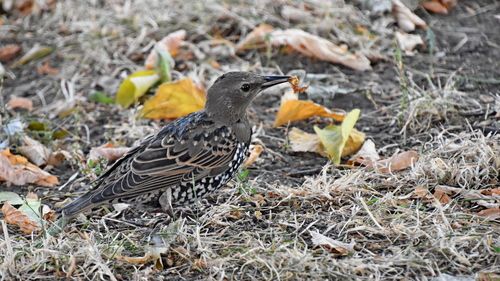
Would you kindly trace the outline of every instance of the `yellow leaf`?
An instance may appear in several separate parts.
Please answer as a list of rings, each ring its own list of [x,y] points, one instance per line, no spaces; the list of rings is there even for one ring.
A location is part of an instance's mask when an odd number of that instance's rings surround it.
[[[144,118],[161,119],[167,118],[170,119],[175,119],[188,114],[203,109],[206,99],[205,90],[198,88],[190,78],[186,78],[182,80],[174,82],[163,83],[159,87],[156,95],[146,102],[140,112],[140,116]]]
[[[350,134],[348,138],[342,151],[342,157],[344,157],[350,155],[354,153],[360,149],[365,139],[365,134],[356,130],[357,129],[353,129]]]
[[[121,84],[118,91],[116,98],[116,102],[124,108],[129,107],[133,102],[146,93],[148,89],[156,83],[159,79],[159,75],[153,70],[144,70],[133,73],[124,80]]]
[[[326,149],[328,153],[329,157],[336,166],[340,163],[342,152],[347,141],[360,114],[360,109],[354,109],[345,117],[343,122],[341,126],[331,125],[328,126],[323,129],[321,129],[316,126],[315,125],[314,129],[320,140]]]
[[[313,116],[317,116],[328,117],[333,119],[337,121],[342,121],[346,115],[343,113],[335,112],[324,107],[311,101],[301,101],[297,99],[297,95],[289,92],[288,92],[283,96],[280,108],[275,118],[274,127],[278,127],[286,124],[290,122],[306,119]]]

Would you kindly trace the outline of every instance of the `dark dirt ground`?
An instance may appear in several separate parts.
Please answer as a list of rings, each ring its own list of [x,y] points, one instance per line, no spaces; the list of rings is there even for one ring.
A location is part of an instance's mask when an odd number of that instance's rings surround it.
[[[451,74],[455,76],[454,86],[477,100],[479,104],[485,106],[479,96],[500,94],[500,32],[498,32],[500,8],[500,2],[492,1],[461,1],[446,15],[430,14],[420,8],[416,11],[429,25],[435,37],[434,57],[430,52],[432,43],[424,30],[416,31],[427,39],[426,46],[413,56],[404,56],[403,61],[405,72],[411,75],[413,82],[423,89],[431,89],[428,78],[436,85],[445,85]],[[293,55],[275,55],[272,60],[286,73],[291,70],[302,69],[307,73],[326,74],[333,80],[344,93],[331,93],[322,97],[304,96],[329,108],[338,108],[348,111],[355,108],[360,108],[363,114],[355,127],[374,141],[379,148],[382,155],[389,156],[398,148],[418,146],[425,138],[425,132],[411,132],[404,141],[401,131],[401,124],[391,121],[399,108],[400,96],[396,94],[400,88],[398,69],[393,59],[376,62],[373,66],[373,71],[365,72],[354,71],[346,67],[318,61],[292,54]],[[266,136],[260,137],[267,149],[276,153],[263,153],[261,165],[250,167],[250,179],[257,176],[264,183],[300,184],[306,176],[318,173],[328,160],[314,153],[298,153],[283,149],[286,139],[287,127],[272,128],[275,113],[279,105],[280,96],[264,94],[254,101],[250,109],[255,123],[263,125]],[[5,79],[3,89],[4,103],[12,96],[33,98],[32,90],[39,91],[47,87],[56,87],[61,81],[53,81],[51,76],[39,75],[33,68],[43,62],[34,62],[11,70],[17,79]],[[93,147],[101,145],[110,138],[103,126],[122,121],[119,110],[116,106],[84,104],[84,108],[89,109],[82,114],[92,115],[93,120],[90,131],[90,143],[86,143],[81,149],[86,153]],[[28,29],[25,34],[10,32],[0,39],[0,47],[9,44],[21,44],[26,48],[36,42],[44,43],[44,38],[30,38]],[[86,95],[100,89],[93,80],[100,78],[96,72],[95,77],[79,82],[77,92]],[[80,168],[62,164],[52,171],[63,183]],[[314,124],[327,125],[329,121],[318,118],[294,123],[300,129],[311,132]],[[453,130],[466,130],[469,126],[464,118],[452,121],[453,125],[459,125]],[[35,187],[28,187],[37,191],[41,195],[58,194],[69,190],[56,191]],[[51,67],[58,69],[58,64],[64,62],[58,54],[51,56]],[[19,191],[19,187],[7,187],[2,182],[0,186],[2,190],[15,190]],[[475,104],[471,104],[470,108],[459,108],[464,111],[481,109]],[[47,95],[46,103],[52,102],[51,97],[60,99],[60,95]],[[35,107],[42,105],[40,99],[34,98]],[[134,140],[124,139],[126,145],[132,145]],[[475,13],[468,13],[469,8],[477,9]],[[474,124],[478,118],[468,121]],[[72,124],[64,124],[69,130]],[[444,118],[435,122],[445,122]],[[182,60],[176,65],[182,65]],[[309,83],[307,78],[303,83]]]

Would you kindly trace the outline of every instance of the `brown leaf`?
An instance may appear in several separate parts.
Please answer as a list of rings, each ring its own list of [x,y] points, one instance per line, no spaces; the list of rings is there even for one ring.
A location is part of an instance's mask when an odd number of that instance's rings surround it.
[[[0,50],[0,62],[7,63],[13,60],[19,56],[21,54],[22,50],[21,46],[17,45],[8,45],[1,49]]]
[[[102,157],[110,162],[112,162],[119,158],[129,150],[131,149],[126,147],[121,147],[115,148],[112,144],[108,143],[100,147],[92,148],[91,149],[89,153],[88,159],[93,161],[94,163],[98,162],[100,157]]]
[[[500,219],[500,209],[496,208],[492,208],[494,209],[487,209],[480,212],[476,215],[487,218],[491,220],[493,220]]]
[[[403,170],[410,166],[418,160],[418,154],[413,151],[409,151],[394,155],[390,158],[381,160],[376,162],[376,166],[380,172],[384,173],[395,172]]]
[[[14,109],[15,108],[23,108],[29,111],[32,111],[33,109],[33,104],[31,100],[32,99],[22,98],[12,98],[8,103],[9,106]]]
[[[257,160],[261,153],[263,149],[264,148],[260,145],[255,145],[252,149],[249,155],[242,166],[247,167],[251,165]]]
[[[297,77],[295,76],[290,78],[289,77],[288,81],[292,86],[292,87],[294,94],[297,94],[298,92],[302,92],[306,91],[309,86],[303,87],[299,87],[299,83],[300,83]]]
[[[1,209],[4,214],[4,218],[6,222],[19,226],[25,234],[30,234],[36,231],[41,230],[41,225],[36,221],[32,219],[28,216],[11,205],[7,201]]]
[[[412,192],[419,196],[425,198],[423,197],[428,197],[429,193],[428,189],[425,188],[421,186],[417,186],[419,187],[416,187],[414,191]]]
[[[49,74],[58,74],[59,72],[59,70],[51,68],[48,61],[46,61],[44,65],[37,68],[37,70],[40,75]]]
[[[398,23],[398,25],[403,31],[408,32],[414,31],[416,27],[427,28],[426,22],[416,15],[399,0],[392,0],[393,4],[393,9],[392,11]]]
[[[421,2],[420,5],[427,10],[436,13],[443,14],[447,14],[451,8],[455,5],[458,0],[426,0],[428,1]]]
[[[158,47],[163,49],[169,52],[172,57],[174,57],[178,54],[178,50],[182,41],[183,41],[186,35],[186,30],[179,30],[169,34],[158,42]],[[148,56],[145,61],[145,69],[153,69],[155,65],[157,57],[157,52],[154,48]]]
[[[26,146],[20,146],[19,149],[23,154],[25,154],[30,161],[37,166],[50,165],[55,166],[61,163],[64,158],[63,154],[57,152],[53,152],[52,149],[48,148],[41,143],[27,136],[23,136],[23,140]]]
[[[265,24],[261,24],[250,33],[238,44],[237,48],[238,50],[251,49],[255,48],[256,46],[264,43],[265,41],[265,36],[266,32],[267,32],[274,29],[271,25]]]
[[[440,190],[435,190],[434,194],[432,195],[437,199],[438,199],[440,203],[444,205],[448,203],[453,200],[447,195],[447,194]]]
[[[33,183],[47,187],[52,187],[59,183],[56,177],[28,162],[27,159],[19,155],[15,155],[11,154],[9,149],[7,149],[0,153],[0,181],[6,181],[8,185],[12,184],[19,185],[25,185],[29,183]]]

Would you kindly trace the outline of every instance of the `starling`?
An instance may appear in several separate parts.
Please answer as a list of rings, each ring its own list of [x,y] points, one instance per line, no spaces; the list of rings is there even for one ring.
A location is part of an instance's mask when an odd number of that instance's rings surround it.
[[[197,199],[205,196],[224,185],[233,177],[247,155],[252,132],[246,109],[258,93],[267,88],[287,81],[290,76],[263,76],[247,72],[229,72],[219,77],[208,91],[205,108],[175,120],[155,134],[145,139],[137,146],[131,149],[118,160],[94,182],[96,187],[56,212],[66,218],[71,218],[82,212],[103,204],[114,203],[131,203],[141,210],[160,210],[171,212],[176,208],[189,206],[195,203]]]

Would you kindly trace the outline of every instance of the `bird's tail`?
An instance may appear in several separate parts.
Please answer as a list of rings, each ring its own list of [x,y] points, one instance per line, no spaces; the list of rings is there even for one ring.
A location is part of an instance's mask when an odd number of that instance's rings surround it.
[[[89,192],[84,195],[78,198],[72,202],[67,205],[56,211],[54,215],[59,216],[61,216],[65,218],[70,218],[74,217],[80,213],[92,208],[97,205],[96,204],[92,202],[93,195],[92,192]]]

